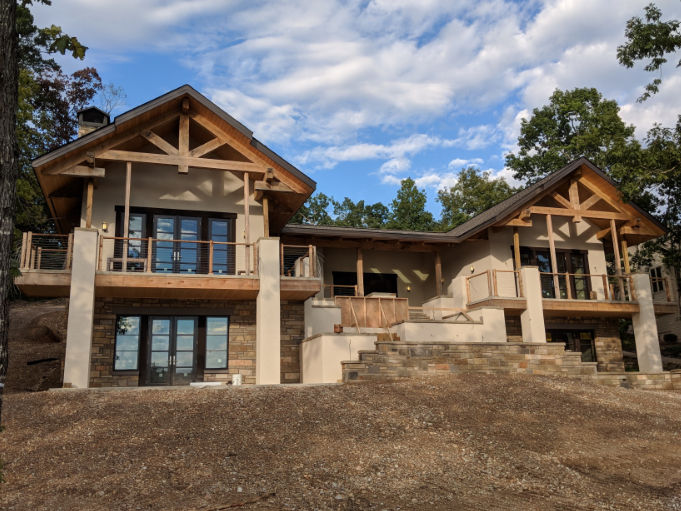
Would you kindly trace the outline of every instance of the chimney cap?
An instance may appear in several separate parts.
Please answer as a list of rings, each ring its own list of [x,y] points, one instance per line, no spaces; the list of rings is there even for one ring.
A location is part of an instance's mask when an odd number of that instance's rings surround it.
[[[79,126],[102,127],[108,125],[110,122],[110,115],[98,107],[92,106],[77,111]]]

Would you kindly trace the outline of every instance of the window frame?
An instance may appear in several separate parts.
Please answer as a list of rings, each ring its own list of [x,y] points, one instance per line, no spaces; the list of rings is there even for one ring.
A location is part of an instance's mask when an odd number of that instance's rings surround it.
[[[116,375],[131,374],[139,374],[140,368],[140,359],[141,347],[143,340],[144,331],[143,326],[143,315],[137,314],[116,314],[116,321],[114,327],[114,338],[112,374]],[[133,317],[138,318],[139,322],[137,338],[137,350],[136,368],[132,369],[128,368],[124,369],[119,369],[116,367],[118,352],[118,336],[119,338],[118,328],[119,320],[124,317]],[[130,352],[134,350],[122,350],[120,351]]]
[[[650,268],[649,273],[651,280],[651,285],[653,294],[660,292],[665,291],[664,282],[665,281],[661,280],[657,282],[652,279],[663,279],[662,272],[662,266],[660,265]]]
[[[202,347],[201,351],[203,358],[202,368],[204,373],[220,373],[229,372],[229,354],[231,317],[228,315],[208,315],[203,316],[205,324],[203,335],[200,334],[202,342]],[[225,358],[226,356],[225,367],[208,367],[208,347],[207,343],[208,339],[208,323],[209,319],[226,319],[227,323],[227,329],[225,335],[226,339]],[[210,350],[214,352],[219,350]]]

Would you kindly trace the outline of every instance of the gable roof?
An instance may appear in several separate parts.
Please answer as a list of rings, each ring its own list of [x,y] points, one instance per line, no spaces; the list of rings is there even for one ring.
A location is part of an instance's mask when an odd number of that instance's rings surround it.
[[[388,239],[398,241],[413,241],[433,243],[459,243],[504,220],[530,202],[562,182],[573,173],[586,167],[615,190],[617,189],[617,184],[594,164],[586,158],[579,158],[557,171],[520,191],[512,196],[445,233],[435,232],[401,231],[382,229],[373,229],[327,226],[314,226],[289,224],[282,230],[282,234],[297,236],[337,237],[341,238],[372,239]],[[633,202],[622,204],[631,208],[660,230],[660,234],[669,232],[666,226]]]
[[[161,106],[167,102],[189,96],[199,103],[250,140],[252,146],[265,154],[309,187],[316,190],[316,182],[252,136],[253,132],[189,85],[184,85],[176,89],[143,104],[115,117],[115,121],[108,125],[97,129],[62,146],[40,156],[32,162],[34,168],[41,167],[75,150],[91,145],[92,143],[116,132],[120,126]]]

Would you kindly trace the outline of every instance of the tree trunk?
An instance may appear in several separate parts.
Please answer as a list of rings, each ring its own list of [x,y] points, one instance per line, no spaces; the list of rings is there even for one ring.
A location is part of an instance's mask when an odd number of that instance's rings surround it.
[[[9,306],[8,294],[13,281],[10,274],[10,262],[12,252],[16,196],[16,181],[18,177],[18,148],[16,134],[16,119],[18,100],[18,73],[17,50],[18,41],[16,29],[16,0],[0,0],[0,425],[2,417],[3,394],[8,362]]]

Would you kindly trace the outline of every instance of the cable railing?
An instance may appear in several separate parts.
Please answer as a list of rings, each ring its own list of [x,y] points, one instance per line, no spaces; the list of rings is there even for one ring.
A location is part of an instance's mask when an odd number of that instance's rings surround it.
[[[357,285],[334,285],[325,284],[323,287],[323,294],[324,298],[333,298],[337,296],[357,296]]]
[[[320,277],[321,273],[321,265],[317,257],[316,247],[311,245],[306,246],[290,245],[281,244],[280,247],[281,252],[280,257],[281,275],[287,277]]]
[[[470,276],[466,278],[466,286],[468,303],[476,302],[482,300],[490,298],[518,298],[523,297],[523,288],[521,275],[519,271],[511,270],[500,270],[492,269]]]
[[[668,279],[665,277],[650,277],[653,296],[653,303],[670,303],[674,301],[671,292]]]
[[[229,276],[257,276],[257,266],[256,249],[253,244],[209,241],[144,238],[100,237],[98,270],[108,272],[142,273]]]
[[[73,242],[73,234],[64,235],[27,232],[22,235],[22,244],[19,261],[19,265],[20,269],[29,270],[70,271],[72,266]]]

